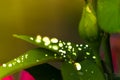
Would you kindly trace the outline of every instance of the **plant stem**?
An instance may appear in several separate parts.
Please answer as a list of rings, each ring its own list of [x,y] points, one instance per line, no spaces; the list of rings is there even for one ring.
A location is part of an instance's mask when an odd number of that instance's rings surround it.
[[[110,72],[114,73],[112,72],[114,72],[112,62],[112,56],[110,46],[110,35],[109,34],[105,34],[102,41],[102,46],[104,50],[105,63],[109,66],[110,70]]]
[[[102,40],[102,46],[104,51],[104,55],[105,61],[104,59],[106,66],[108,72],[106,73],[109,73],[109,79],[111,77],[111,78],[110,80],[112,80],[112,77],[111,76],[112,76],[112,75],[114,71],[112,63],[112,56],[110,46],[110,34],[107,34],[105,33]]]
[[[99,52],[100,46],[100,42],[101,40],[98,41],[90,42],[89,43],[89,44],[92,48],[94,51],[93,52],[95,53],[93,53],[96,57],[96,63],[103,72],[102,62],[101,64],[101,58]]]

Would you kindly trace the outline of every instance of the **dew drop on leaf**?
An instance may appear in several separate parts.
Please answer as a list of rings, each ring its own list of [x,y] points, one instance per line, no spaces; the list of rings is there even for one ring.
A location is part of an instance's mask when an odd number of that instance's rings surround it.
[[[84,44],[80,44],[80,47],[84,46],[82,45]]]
[[[45,46],[48,46],[50,43],[50,41],[49,37],[45,37],[47,36],[43,37],[43,41]]]
[[[59,44],[59,47],[63,47],[63,43],[59,42],[58,46]]]
[[[71,44],[71,42],[67,42],[67,45],[70,46]]]
[[[45,54],[46,58],[48,55],[49,54]]]
[[[54,45],[52,46],[53,50],[58,50],[58,46],[56,45]]]
[[[77,56],[77,54],[75,52],[71,53],[75,56]]]
[[[7,65],[6,64],[2,64],[2,67],[7,67]]]
[[[86,52],[86,55],[90,55],[90,53],[88,52]]]
[[[88,47],[87,43],[85,46]]]
[[[30,37],[30,40],[34,40],[34,38],[32,37]]]
[[[96,59],[96,56],[91,57],[94,59]]]
[[[95,71],[91,71],[92,75],[94,72]]]
[[[21,60],[19,59],[15,60],[19,63],[21,63]]]
[[[86,69],[85,71],[87,72],[89,70]]]
[[[80,51],[83,49],[79,48],[77,49]]]
[[[39,62],[41,60],[36,60],[36,62]]]
[[[25,56],[26,60],[28,58],[28,54],[26,54]]]
[[[35,41],[38,43],[42,42],[41,41],[41,36],[39,35],[37,35]]]
[[[79,63],[74,63],[75,66],[77,70],[81,70],[81,64]]]
[[[51,41],[53,43],[58,43],[58,39],[56,38],[52,38]]]
[[[8,67],[12,67],[12,66],[11,62],[9,65],[8,63]]]

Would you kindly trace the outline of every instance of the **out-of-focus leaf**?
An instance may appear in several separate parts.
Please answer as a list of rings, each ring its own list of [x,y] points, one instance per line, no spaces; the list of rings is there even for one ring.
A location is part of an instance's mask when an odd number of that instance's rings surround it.
[[[87,44],[74,44],[70,42],[66,42],[59,40],[55,38],[42,37],[39,35],[38,35],[35,37],[28,36],[24,35],[13,35],[18,38],[26,41],[33,44],[38,46],[44,48],[48,49],[57,53],[56,55],[55,53],[55,56],[59,56],[59,58],[61,58],[65,60],[66,61],[71,63],[75,61],[75,60],[80,61],[87,59],[95,61],[96,57],[95,55],[94,57],[93,51],[95,51],[91,49],[91,47]]]
[[[112,33],[116,33],[120,32],[120,0],[98,0],[98,2],[97,6],[98,4],[97,8],[98,22],[101,28],[102,29],[107,32]]]
[[[77,62],[73,64],[65,63],[62,65],[62,69],[60,70],[62,70],[63,80],[105,80],[104,75],[101,71],[96,65],[96,64],[90,61],[86,60],[83,61],[79,63]]]
[[[40,65],[31,67],[31,68],[26,69],[27,71],[33,75],[36,80],[62,80],[62,78],[60,70],[59,70],[48,64],[42,64]]]
[[[2,64],[2,66],[0,66],[0,78],[2,78],[8,75],[21,70],[24,69],[29,68],[29,67],[44,63],[48,62],[49,61],[55,60],[58,59],[54,57],[54,55],[55,53],[51,51],[44,49],[40,48],[36,48],[36,49],[31,50],[20,56],[19,57],[12,60],[7,63]]]
[[[120,74],[113,74],[113,80],[120,80]]]

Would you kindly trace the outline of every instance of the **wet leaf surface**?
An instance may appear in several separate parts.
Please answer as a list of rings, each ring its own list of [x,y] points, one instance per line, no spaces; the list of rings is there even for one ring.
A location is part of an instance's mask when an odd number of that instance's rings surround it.
[[[55,60],[58,58],[54,58],[53,52],[54,54],[54,52],[41,48],[39,48],[31,50],[20,56],[19,57],[12,60],[6,63],[2,64],[2,66],[0,66],[0,78],[4,77],[10,74],[14,73],[23,69],[30,68],[28,67],[35,66],[36,65],[45,63],[49,61]]]
[[[61,69],[62,71],[63,80],[97,80],[95,79],[100,80],[105,80],[104,75],[101,71],[96,65],[96,64],[90,61],[86,60],[83,61],[79,63],[77,62],[73,64],[65,63],[63,64]]]

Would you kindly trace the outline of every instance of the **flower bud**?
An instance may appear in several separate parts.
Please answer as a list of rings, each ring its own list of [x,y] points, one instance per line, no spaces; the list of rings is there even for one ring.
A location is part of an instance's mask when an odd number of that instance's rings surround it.
[[[99,37],[99,30],[98,29],[96,16],[94,11],[92,5],[88,3],[89,4],[86,4],[83,8],[82,18],[81,18],[79,26],[79,31],[80,37],[88,41],[94,41],[98,39]]]

